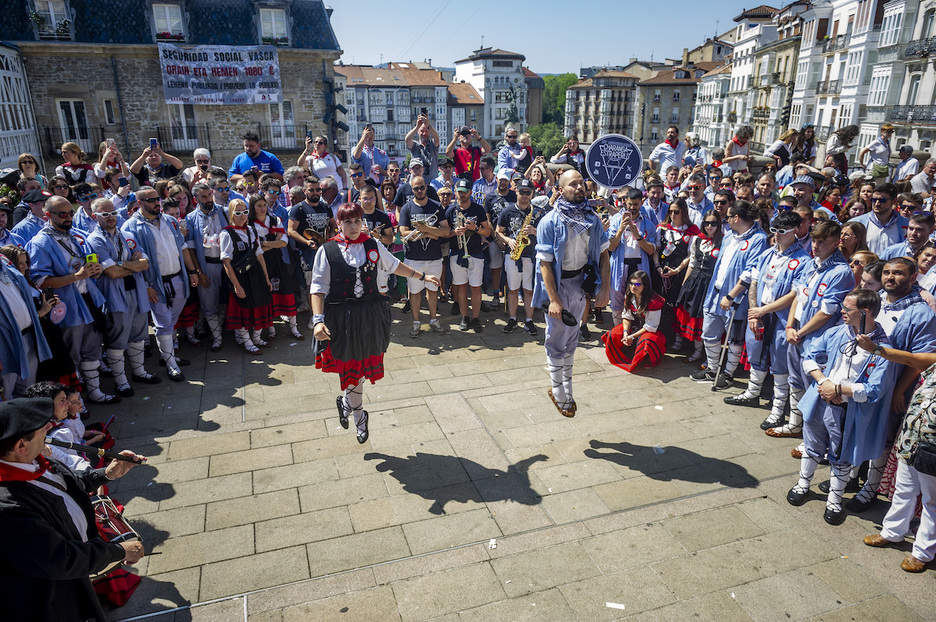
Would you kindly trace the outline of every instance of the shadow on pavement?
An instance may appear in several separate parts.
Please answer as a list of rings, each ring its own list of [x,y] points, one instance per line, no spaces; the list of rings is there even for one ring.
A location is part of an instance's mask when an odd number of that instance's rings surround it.
[[[507,470],[491,469],[473,461],[455,456],[431,454],[419,452],[414,456],[403,458],[376,452],[369,452],[364,455],[364,460],[384,460],[375,467],[378,472],[387,472],[403,485],[405,491],[434,502],[429,511],[438,515],[445,514],[445,505],[450,502],[465,503],[469,501],[481,502],[510,501],[527,505],[538,505],[542,498],[531,488],[528,473],[529,466],[535,462],[549,460],[546,455],[535,455],[509,466]]]
[[[744,468],[729,461],[710,458],[679,447],[649,447],[631,444],[627,442],[612,443],[591,439],[589,448],[583,452],[587,457],[606,460],[640,473],[658,481],[671,481],[676,480],[704,484],[716,484],[739,488],[748,488],[757,486],[759,481]],[[610,452],[598,452],[599,449],[613,450]]]

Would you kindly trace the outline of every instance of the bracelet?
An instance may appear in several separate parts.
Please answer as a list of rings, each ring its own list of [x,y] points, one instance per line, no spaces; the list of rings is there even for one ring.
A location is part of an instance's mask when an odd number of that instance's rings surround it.
[[[841,384],[837,384],[835,388],[837,397],[838,396],[842,396],[842,391]]]
[[[725,298],[729,300],[729,302],[733,302],[734,300],[734,296],[733,298],[730,294],[726,294],[725,297]]]
[[[425,281],[426,275],[425,273],[422,273],[419,279],[421,281]],[[415,276],[415,272],[414,270],[414,274]]]

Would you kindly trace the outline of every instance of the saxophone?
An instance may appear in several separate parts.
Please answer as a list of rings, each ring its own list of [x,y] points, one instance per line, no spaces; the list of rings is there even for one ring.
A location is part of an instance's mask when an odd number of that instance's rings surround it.
[[[516,261],[520,259],[523,252],[530,243],[530,239],[526,232],[526,228],[531,224],[533,215],[533,209],[531,206],[530,213],[525,218],[518,234],[515,239],[515,247],[510,254],[510,259]]]
[[[469,258],[467,235],[463,234],[456,236],[458,247],[463,250],[463,258]],[[466,219],[461,209],[455,209],[455,228],[458,228],[466,226]]]

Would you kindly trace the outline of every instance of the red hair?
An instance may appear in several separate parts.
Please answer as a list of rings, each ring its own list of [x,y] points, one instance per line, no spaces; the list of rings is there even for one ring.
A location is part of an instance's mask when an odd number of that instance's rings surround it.
[[[364,212],[360,204],[356,203],[343,203],[338,209],[336,215],[336,222],[341,222],[345,220],[357,218],[363,218]]]

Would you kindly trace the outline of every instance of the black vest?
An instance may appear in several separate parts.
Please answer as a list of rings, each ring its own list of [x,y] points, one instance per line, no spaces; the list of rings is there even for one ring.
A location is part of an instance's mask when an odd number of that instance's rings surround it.
[[[372,300],[380,298],[377,282],[377,265],[379,258],[378,244],[372,237],[363,242],[366,259],[363,265],[358,268],[351,267],[345,260],[339,248],[340,242],[331,240],[323,246],[330,267],[330,290],[326,297],[326,303],[337,303],[347,300],[353,300],[357,299],[354,292],[358,270],[360,272],[364,293],[360,300]]]

